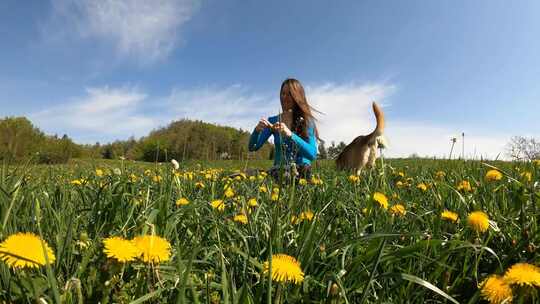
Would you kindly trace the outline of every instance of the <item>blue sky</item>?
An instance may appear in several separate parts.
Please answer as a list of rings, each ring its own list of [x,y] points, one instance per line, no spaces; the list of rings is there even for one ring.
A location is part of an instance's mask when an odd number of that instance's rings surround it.
[[[374,127],[369,105],[374,98],[383,105],[387,118],[388,156],[405,156],[411,154],[442,156],[449,151],[451,137],[466,132],[466,155],[496,157],[512,135],[539,135],[540,91],[540,1],[331,1],[279,1],[175,0],[77,1],[73,0],[21,1],[0,1],[0,116],[25,115],[47,133],[68,134],[80,143],[102,142],[142,135],[175,119],[187,117],[251,129],[260,117],[275,114],[279,107],[278,97],[281,80],[293,76],[305,84],[308,100],[325,114],[319,117],[321,134],[326,141],[348,141]]]

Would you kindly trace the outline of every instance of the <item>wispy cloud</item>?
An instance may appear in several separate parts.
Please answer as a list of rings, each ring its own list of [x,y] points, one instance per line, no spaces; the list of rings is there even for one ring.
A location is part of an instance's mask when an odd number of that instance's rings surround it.
[[[157,124],[152,118],[138,113],[142,101],[148,97],[135,88],[104,88],[90,88],[86,90],[86,95],[63,103],[59,105],[30,115],[30,119],[47,132],[59,134],[68,134],[80,142],[92,143],[98,141],[102,142],[116,138],[123,139],[130,135],[141,136],[146,134]]]
[[[109,141],[117,139],[125,139],[130,136],[140,137],[146,135],[155,128],[164,126],[172,121],[184,118],[193,119],[250,130],[260,117],[266,116],[278,110],[279,101],[268,102],[268,98],[262,95],[254,93],[239,84],[226,87],[203,87],[184,90],[173,88],[168,96],[149,96],[137,88],[132,87],[114,88],[105,87],[95,88],[88,88],[82,96],[61,102],[57,106],[31,114],[30,119],[48,133],[67,134],[73,137],[76,141],[86,143]]]
[[[319,130],[321,138],[329,144],[332,141],[343,141],[348,143],[356,136],[370,132],[375,126],[375,122],[371,107],[372,102],[376,101],[380,104],[384,104],[386,98],[392,94],[396,89],[394,85],[378,84],[335,84],[330,83],[317,86],[308,86],[306,89],[309,101],[314,107],[322,113],[319,117]]]
[[[222,88],[214,87],[205,87],[186,90],[177,89],[173,89],[171,94],[166,99],[168,104],[177,117],[184,118],[199,119],[208,122],[240,128],[250,131],[260,118],[268,116],[273,113],[277,113],[279,107],[279,101],[263,94],[254,93],[247,88],[240,85],[234,85]]]
[[[470,128],[466,129],[455,127],[420,124],[414,122],[402,121],[389,122],[386,133],[390,143],[387,155],[399,157],[405,157],[414,154],[421,156],[444,158],[449,157],[451,145],[451,138],[456,137],[458,141],[455,146],[453,152],[453,157],[459,157],[462,153],[462,144],[465,143],[465,158],[505,159],[505,145],[510,139],[511,135],[497,133],[493,134]],[[461,136],[461,132],[465,132],[465,140],[463,141]]]
[[[398,91],[396,86],[382,83],[362,84],[329,84],[307,87],[307,93],[311,103],[324,114],[319,117],[319,129],[321,136],[329,145],[331,141],[350,143],[356,136],[368,134],[375,128],[375,119],[371,105],[373,101],[377,101],[383,107],[383,111],[390,109],[391,105],[388,100]],[[448,157],[450,150],[450,138],[459,137],[453,156],[461,155],[462,143],[461,132],[465,132],[465,158],[504,158],[504,147],[511,135],[501,134],[495,134],[471,128],[455,127],[432,124],[421,124],[412,121],[396,120],[388,120],[388,115],[385,133],[390,145],[384,154],[391,157],[405,157],[415,154],[420,156],[441,157]]]
[[[151,130],[182,118],[197,119],[208,122],[231,126],[251,131],[259,118],[277,114],[280,108],[277,94],[261,94],[241,85],[233,85],[224,87],[210,86],[186,89],[174,88],[167,96],[150,96],[133,87],[115,88],[104,87],[87,89],[85,95],[65,102],[61,105],[31,115],[31,119],[41,128],[47,131],[60,134],[67,133],[80,142],[110,141],[116,139],[124,139],[132,135],[138,137],[148,134]],[[369,133],[375,127],[375,121],[371,106],[373,100],[379,101],[385,111],[392,108],[388,101],[397,89],[394,85],[380,84],[324,84],[306,87],[307,96],[312,105],[324,114],[318,115],[318,125],[321,136],[328,145],[331,141],[348,143],[357,136]],[[504,146],[510,137],[504,134],[494,134],[473,129],[454,128],[450,126],[431,125],[401,120],[389,120],[385,132],[390,144],[385,154],[392,157],[405,157],[411,155],[447,157],[450,149],[450,138],[465,132],[465,157],[488,158],[503,157]],[[459,141],[454,155],[461,153],[461,141]]]
[[[69,35],[75,35],[83,39],[92,38],[109,43],[116,49],[118,55],[132,57],[144,63],[152,62],[166,58],[181,41],[179,33],[185,23],[189,21],[199,6],[199,0],[125,0],[121,1],[109,0],[53,0],[53,17],[56,30],[60,30]]]

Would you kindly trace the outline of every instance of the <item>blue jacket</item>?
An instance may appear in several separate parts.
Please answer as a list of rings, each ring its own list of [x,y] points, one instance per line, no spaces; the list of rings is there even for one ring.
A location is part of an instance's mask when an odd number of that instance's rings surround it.
[[[314,132],[314,126],[310,125],[308,128],[308,139],[307,141],[295,133],[293,132],[291,137],[287,138],[276,132],[266,127],[262,132],[253,131],[250,137],[248,151],[256,151],[262,147],[267,141],[271,134],[274,136],[274,166],[287,165],[293,160],[298,165],[310,165],[312,161],[316,159],[317,153],[317,144]],[[273,124],[278,122],[278,116],[273,116],[266,119]],[[282,152],[282,148],[285,148],[285,152]]]

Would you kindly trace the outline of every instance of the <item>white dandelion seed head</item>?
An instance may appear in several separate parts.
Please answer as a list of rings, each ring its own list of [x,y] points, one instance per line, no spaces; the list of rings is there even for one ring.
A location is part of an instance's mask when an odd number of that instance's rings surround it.
[[[377,146],[378,148],[382,149],[386,149],[388,147],[388,143],[387,139],[383,136],[381,135],[376,138]]]
[[[180,166],[177,160],[173,159],[172,158],[171,163],[175,170],[177,170],[181,167]]]

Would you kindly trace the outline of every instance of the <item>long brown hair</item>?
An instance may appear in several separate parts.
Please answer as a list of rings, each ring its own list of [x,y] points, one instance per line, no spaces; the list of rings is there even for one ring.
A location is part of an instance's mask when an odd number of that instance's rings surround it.
[[[300,82],[296,79],[292,78],[289,78],[282,82],[281,88],[281,92],[286,84],[289,89],[290,94],[294,102],[293,113],[293,117],[292,130],[299,134],[303,138],[307,140],[309,136],[308,131],[308,127],[313,124],[315,136],[320,141],[318,130],[315,123],[316,119],[311,111],[320,112],[310,106],[306,98],[304,89]],[[281,99],[281,93],[280,96]]]

